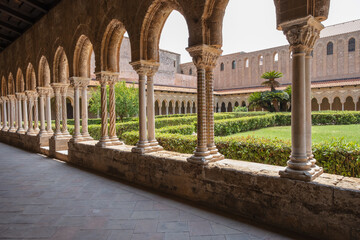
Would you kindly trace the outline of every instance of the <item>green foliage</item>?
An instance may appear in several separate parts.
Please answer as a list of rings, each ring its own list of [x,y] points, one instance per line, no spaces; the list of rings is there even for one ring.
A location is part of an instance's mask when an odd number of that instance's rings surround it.
[[[266,81],[262,82],[262,85],[269,87],[270,87],[271,91],[275,91],[277,86],[278,88],[281,84],[277,81],[274,79],[280,78],[284,75],[280,72],[274,71],[268,71],[270,72],[266,72],[260,77],[264,79],[269,79]]]
[[[115,106],[116,116],[119,117],[122,122],[125,118],[137,116],[139,107],[138,93],[138,89],[133,86],[128,87],[124,81],[122,81],[115,84],[115,102],[116,102]],[[91,96],[92,96],[89,100],[89,111],[97,115],[101,109],[101,87],[98,87],[97,90],[93,90]],[[107,86],[107,94],[109,94],[109,89]],[[106,104],[109,104],[108,99]]]
[[[248,108],[245,106],[239,106],[234,108],[234,112],[248,112]]]

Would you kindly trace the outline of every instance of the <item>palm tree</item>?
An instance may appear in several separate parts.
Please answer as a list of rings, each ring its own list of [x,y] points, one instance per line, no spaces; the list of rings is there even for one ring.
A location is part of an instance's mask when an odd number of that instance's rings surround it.
[[[270,87],[272,92],[276,91],[276,87],[279,87],[281,84],[277,81],[274,79],[280,78],[284,75],[280,72],[274,71],[268,71],[270,72],[266,72],[260,77],[268,80],[266,81],[265,81],[261,84],[265,86]]]

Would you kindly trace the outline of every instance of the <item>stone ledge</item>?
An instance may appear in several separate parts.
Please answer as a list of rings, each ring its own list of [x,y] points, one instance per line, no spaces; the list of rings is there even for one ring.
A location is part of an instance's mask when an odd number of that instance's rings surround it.
[[[122,145],[105,148],[95,147],[96,141],[76,143],[69,143],[69,162],[114,176],[118,178],[194,201],[205,205],[249,218],[253,220],[318,238],[335,239],[360,239],[360,187],[360,179],[324,174],[311,183],[281,178],[277,174],[282,167],[227,159],[204,166],[199,166],[188,163],[186,159],[191,155],[165,151],[155,152],[142,155],[131,153],[131,146]]]

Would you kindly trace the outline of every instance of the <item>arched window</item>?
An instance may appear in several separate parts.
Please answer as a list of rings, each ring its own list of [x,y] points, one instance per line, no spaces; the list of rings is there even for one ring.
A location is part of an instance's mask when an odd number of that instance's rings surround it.
[[[245,67],[248,68],[249,66],[249,59],[246,59],[245,62]]]
[[[356,51],[355,50],[355,40],[356,39],[353,38],[349,39],[348,46],[348,52]]]
[[[192,75],[192,68],[190,68],[189,73],[189,75]]]
[[[274,56],[274,62],[278,62],[278,53],[275,53]]]
[[[262,66],[263,64],[263,58],[262,54],[259,58],[259,65]]]
[[[232,61],[232,69],[235,69],[236,67],[236,61],[234,61],[236,60]]]
[[[224,71],[224,63],[221,63],[220,67],[220,71]]]
[[[333,43],[331,42],[330,41],[327,45],[327,55],[333,55]]]

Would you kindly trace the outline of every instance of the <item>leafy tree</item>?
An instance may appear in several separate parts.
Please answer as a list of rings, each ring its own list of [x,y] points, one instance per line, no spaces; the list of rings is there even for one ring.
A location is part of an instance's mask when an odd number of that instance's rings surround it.
[[[274,79],[280,78],[284,75],[280,72],[274,71],[268,71],[270,72],[266,72],[260,77],[268,80],[266,81],[265,81],[261,84],[265,86],[270,87],[271,91],[276,91],[276,87],[279,87],[281,84],[277,81]]]
[[[138,93],[138,89],[133,86],[128,87],[125,82],[126,81],[122,81],[115,84],[115,102],[116,102],[115,106],[116,116],[119,117],[121,122],[126,117],[132,117],[138,115],[139,107]],[[101,87],[99,86],[97,90],[93,90],[92,95],[89,101],[89,111],[97,115],[101,108]],[[109,97],[109,90],[107,87],[107,93]],[[109,102],[107,99],[108,108],[109,110]]]
[[[238,106],[234,108],[234,112],[248,112],[248,108],[245,106]]]

